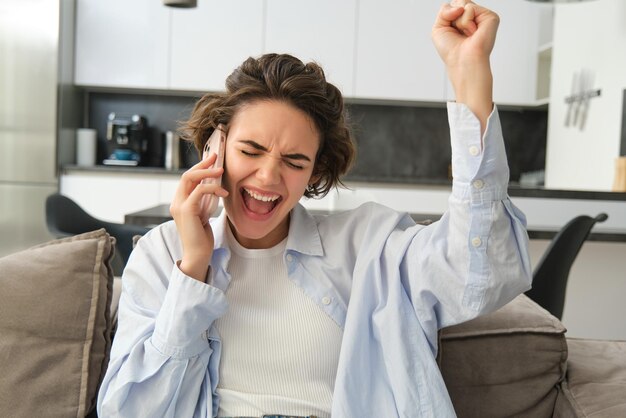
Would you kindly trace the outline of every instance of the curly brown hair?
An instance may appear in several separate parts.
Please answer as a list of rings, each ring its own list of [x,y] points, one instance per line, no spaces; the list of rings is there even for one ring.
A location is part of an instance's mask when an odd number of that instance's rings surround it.
[[[183,138],[193,142],[200,156],[207,140],[216,127],[221,123],[228,129],[229,123],[234,115],[243,105],[262,100],[277,100],[286,102],[306,113],[313,121],[320,135],[320,144],[312,176],[313,182],[303,194],[308,198],[325,196],[332,188],[342,184],[340,177],[350,169],[355,159],[356,149],[348,123],[342,95],[334,85],[326,81],[323,69],[317,64],[312,62],[305,64],[299,59],[287,54],[266,54],[256,58],[248,58],[226,78],[226,93],[207,93],[195,105],[189,119],[182,124],[181,131]]]

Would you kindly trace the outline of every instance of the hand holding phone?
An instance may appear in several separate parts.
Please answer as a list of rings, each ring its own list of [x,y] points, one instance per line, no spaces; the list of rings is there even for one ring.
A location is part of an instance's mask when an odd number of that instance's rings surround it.
[[[226,137],[223,126],[221,123],[213,132],[207,141],[204,148],[202,158],[204,160],[208,158],[213,154],[218,154],[215,163],[211,166],[214,168],[223,168]],[[218,200],[219,200],[218,196],[211,194],[202,196],[200,204],[201,206],[201,217],[203,225],[209,221],[210,216],[214,214],[217,208]],[[222,175],[216,178],[206,178],[201,181],[202,184],[216,184],[221,185]]]

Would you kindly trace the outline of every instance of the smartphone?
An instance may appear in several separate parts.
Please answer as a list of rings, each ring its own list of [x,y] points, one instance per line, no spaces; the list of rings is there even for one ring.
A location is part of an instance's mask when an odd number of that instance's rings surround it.
[[[219,168],[223,167],[226,138],[226,134],[223,126],[221,123],[214,131],[207,141],[203,150],[202,160],[209,158],[213,154],[217,154],[217,158],[212,167]],[[219,197],[212,194],[208,195],[204,195],[201,199],[201,218],[204,226],[209,220],[209,219],[215,212],[217,208]],[[217,178],[207,178],[202,180],[201,184],[216,184],[221,185],[222,176],[221,175]]]

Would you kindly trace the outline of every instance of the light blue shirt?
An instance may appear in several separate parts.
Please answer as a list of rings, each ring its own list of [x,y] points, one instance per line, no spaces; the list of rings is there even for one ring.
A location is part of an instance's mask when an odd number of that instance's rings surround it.
[[[344,330],[333,396],[332,416],[339,418],[383,417],[454,417],[454,410],[435,360],[438,330],[499,308],[530,287],[531,276],[525,218],[507,197],[508,168],[497,110],[490,115],[483,139],[478,119],[462,104],[448,103],[452,148],[453,184],[448,209],[440,220],[430,225],[416,225],[410,216],[371,202],[351,211],[325,216],[312,216],[299,204],[292,211],[284,260],[291,280]],[[216,238],[208,285],[184,275],[175,263],[182,258],[182,247],[173,221],[163,224],[143,236],[131,256],[123,276],[123,289],[119,309],[119,325],[112,349],[110,362],[97,399],[100,417],[215,417],[218,410],[217,386],[221,348],[220,338],[213,324],[228,308],[225,292],[231,278],[227,270],[230,253],[225,232],[227,225],[224,214],[210,222]]]

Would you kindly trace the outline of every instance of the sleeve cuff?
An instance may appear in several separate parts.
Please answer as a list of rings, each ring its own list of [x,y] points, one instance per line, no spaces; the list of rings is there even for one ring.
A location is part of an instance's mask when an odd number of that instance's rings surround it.
[[[152,341],[156,349],[166,355],[181,358],[190,358],[209,348],[208,331],[214,321],[225,313],[227,308],[227,302],[224,292],[217,288],[186,276],[175,263],[173,268],[165,298],[156,320]]]
[[[509,172],[498,111],[495,105],[488,119],[484,134],[482,138],[480,132],[480,122],[465,104],[451,102],[447,103],[451,138],[452,158],[453,194],[462,200],[469,199],[473,202],[484,202],[504,199],[507,195],[509,176]]]

